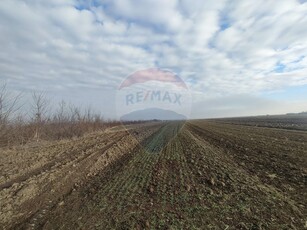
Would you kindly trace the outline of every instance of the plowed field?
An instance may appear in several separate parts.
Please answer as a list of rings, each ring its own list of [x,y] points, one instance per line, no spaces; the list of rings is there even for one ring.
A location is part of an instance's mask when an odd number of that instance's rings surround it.
[[[99,133],[95,133],[76,140],[50,143],[44,145],[2,150],[0,157],[1,176],[0,181],[0,222],[3,229],[304,229],[307,225],[307,131],[258,127],[199,120],[187,122],[157,122],[144,125],[132,125],[128,127],[118,127]]]

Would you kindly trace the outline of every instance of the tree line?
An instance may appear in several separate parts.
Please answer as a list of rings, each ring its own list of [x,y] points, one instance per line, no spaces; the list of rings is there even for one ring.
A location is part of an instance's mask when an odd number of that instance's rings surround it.
[[[57,140],[82,136],[86,133],[101,130],[116,125],[120,124],[120,122],[115,120],[105,120],[99,113],[95,113],[90,107],[86,108],[82,108],[66,102],[62,100],[53,110],[50,101],[44,92],[33,92],[31,96],[30,106],[27,112],[22,108],[26,105],[21,104],[21,100],[22,94],[15,95],[8,91],[6,83],[0,86],[0,147],[15,145],[22,145],[29,142],[45,140]]]

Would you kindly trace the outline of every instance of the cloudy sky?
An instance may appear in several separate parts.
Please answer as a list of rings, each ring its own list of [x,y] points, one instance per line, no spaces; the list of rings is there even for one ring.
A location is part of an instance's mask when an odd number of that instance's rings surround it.
[[[193,94],[192,118],[235,116],[307,111],[307,2],[303,0],[228,0],[214,0],[210,1],[196,0],[95,0],[91,1],[77,0],[0,0],[0,81],[6,82],[11,91],[22,91],[26,100],[27,94],[33,90],[45,91],[54,102],[64,99],[79,105],[90,105],[107,117],[115,117],[116,113],[115,96],[117,88],[127,75],[137,70],[154,67],[172,70],[184,80]]]

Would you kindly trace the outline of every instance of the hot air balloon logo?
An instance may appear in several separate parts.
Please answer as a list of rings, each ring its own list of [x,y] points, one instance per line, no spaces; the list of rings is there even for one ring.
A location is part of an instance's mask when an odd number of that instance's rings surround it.
[[[176,74],[170,71],[156,68],[151,68],[149,69],[139,70],[127,76],[124,81],[120,84],[117,90],[116,100],[118,120],[119,119],[123,121],[136,120],[185,120],[189,118],[191,106],[191,94],[185,82]]]

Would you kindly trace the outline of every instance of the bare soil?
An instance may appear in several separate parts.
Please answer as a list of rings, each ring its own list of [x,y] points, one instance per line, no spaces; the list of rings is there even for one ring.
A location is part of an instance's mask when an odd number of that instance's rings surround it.
[[[181,122],[167,122],[133,125],[126,127],[115,127],[104,132],[95,133],[76,140],[48,143],[42,146],[35,146],[17,149],[1,150],[0,161],[1,176],[0,181],[0,222],[3,229],[303,229],[307,227],[307,146],[307,131],[301,131],[262,127],[213,121],[196,120],[185,123]]]

